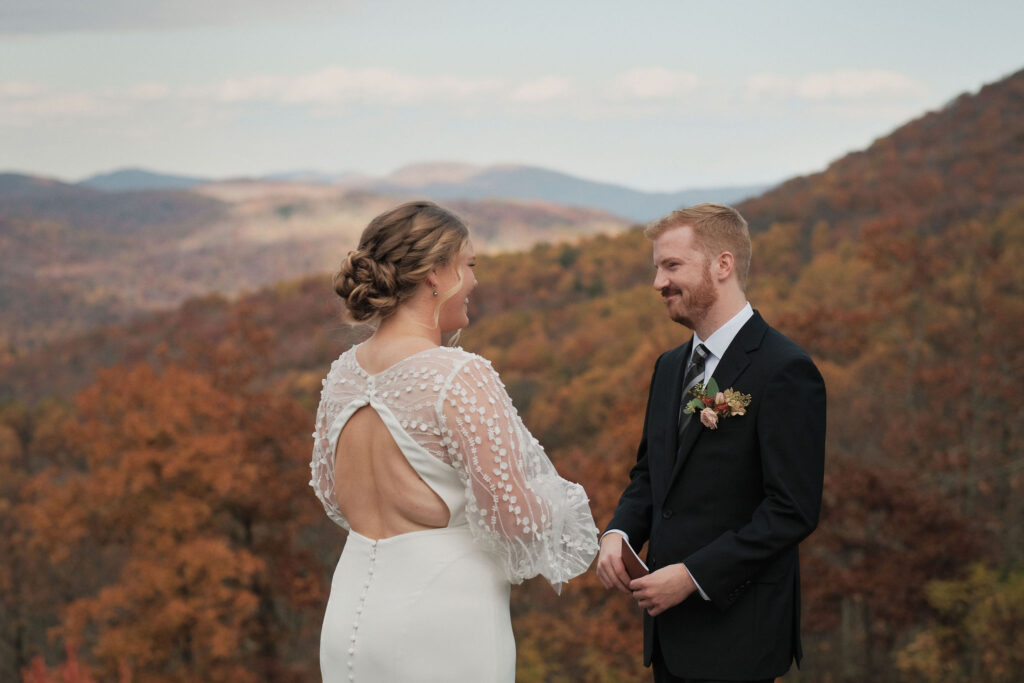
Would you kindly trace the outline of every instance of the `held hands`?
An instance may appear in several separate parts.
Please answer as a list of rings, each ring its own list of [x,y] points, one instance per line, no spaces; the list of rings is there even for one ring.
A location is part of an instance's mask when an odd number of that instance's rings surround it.
[[[621,556],[621,541],[618,533],[608,533],[602,539],[597,565],[597,575],[607,590],[614,588],[632,596],[639,606],[647,610],[651,616],[655,616],[680,603],[696,590],[696,586],[685,566],[680,563],[661,568],[642,578],[631,580],[626,572]]]
[[[621,557],[622,547],[622,535],[612,532],[606,534],[601,538],[599,555],[596,570],[599,578],[606,589],[615,588],[626,594],[631,594],[629,586],[631,580],[627,573]]]

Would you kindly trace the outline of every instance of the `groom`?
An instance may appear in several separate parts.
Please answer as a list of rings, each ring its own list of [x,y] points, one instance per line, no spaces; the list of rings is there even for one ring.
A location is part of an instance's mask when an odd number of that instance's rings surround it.
[[[604,586],[629,593],[644,610],[644,663],[653,666],[655,682],[770,681],[801,659],[798,543],[817,526],[822,493],[825,432],[825,386],[809,354],[767,324],[746,300],[745,287],[751,252],[747,223],[734,208],[702,203],[674,213],[650,225],[644,233],[653,241],[654,287],[661,295],[671,319],[693,330],[692,340],[661,355],[655,365],[637,461],[601,544],[597,573]],[[623,566],[621,534],[636,551],[648,542],[649,575],[631,581]],[[696,401],[692,388],[706,388],[712,379],[723,394]]]

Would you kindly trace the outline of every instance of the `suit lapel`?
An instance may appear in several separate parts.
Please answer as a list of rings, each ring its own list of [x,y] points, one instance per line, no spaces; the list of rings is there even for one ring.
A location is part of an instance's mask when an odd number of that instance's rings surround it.
[[[649,440],[656,439],[660,442],[658,447],[649,450],[650,466],[653,472],[652,481],[652,495],[655,500],[663,500],[668,490],[667,486],[678,446],[677,426],[681,400],[681,384],[684,372],[684,366],[692,345],[692,336],[690,341],[674,350],[667,356],[662,378],[658,380],[659,388],[656,394],[659,402],[657,425],[655,429],[657,436],[649,435]]]
[[[712,375],[721,390],[731,387],[750,363],[750,353],[757,349],[768,327],[756,310],[754,316],[740,329],[716,367]],[[707,429],[698,423],[684,430],[681,443],[677,446],[676,457],[666,491],[670,489],[678,477],[697,442]],[[688,419],[699,420],[698,416],[690,415]]]
[[[692,335],[690,341],[683,346],[681,354],[677,359],[669,385],[672,391],[669,406],[670,410],[668,415],[676,429],[672,430],[669,440],[670,452],[675,453],[678,448],[678,419],[682,402],[682,381],[686,365],[690,355],[693,343]]]

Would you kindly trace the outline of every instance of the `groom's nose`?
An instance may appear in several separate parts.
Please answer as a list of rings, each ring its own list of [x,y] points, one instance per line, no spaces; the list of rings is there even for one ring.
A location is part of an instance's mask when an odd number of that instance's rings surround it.
[[[658,268],[655,273],[653,284],[653,288],[659,291],[663,290],[669,283],[667,278],[664,274],[661,268]]]

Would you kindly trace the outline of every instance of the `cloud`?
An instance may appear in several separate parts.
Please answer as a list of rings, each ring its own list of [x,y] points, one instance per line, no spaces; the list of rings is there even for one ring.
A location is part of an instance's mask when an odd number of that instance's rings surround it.
[[[446,75],[426,77],[415,76],[386,69],[373,68],[351,69],[343,67],[332,67],[293,77],[274,75],[260,75],[225,80],[211,86],[189,88],[182,92],[190,98],[210,98],[224,103],[269,102],[290,105],[314,105],[355,102],[388,104],[393,105],[455,97],[463,98],[498,89],[500,85],[494,81],[460,78]]]
[[[524,83],[515,89],[510,96],[513,101],[530,103],[545,102],[566,96],[571,90],[571,85],[567,80],[554,76],[547,76]]]
[[[44,94],[48,88],[40,84],[17,81],[10,81],[6,82],[0,82],[0,98],[9,99],[20,99],[34,97]]]
[[[30,125],[42,118],[93,118],[115,114],[124,110],[124,106],[98,95],[76,92],[62,92],[42,84],[17,81],[0,82],[0,123],[12,125]]]
[[[320,115],[331,112],[330,105],[361,104],[371,106],[399,106],[487,99],[478,96],[488,93],[505,93],[510,88],[499,80],[465,78],[447,75],[421,76],[378,68],[351,69],[343,67],[331,67],[296,76],[254,75],[227,79],[204,85],[173,86],[157,82],[142,82],[119,88],[107,88],[96,91],[73,91],[25,81],[0,81],[0,121],[20,125],[30,124],[34,118],[74,118],[133,112],[146,105],[180,104],[193,109],[197,106],[226,108],[234,106],[274,104],[307,109]],[[527,84],[516,91],[527,95],[521,101],[539,101],[554,94],[556,85],[544,78]]]
[[[747,93],[757,99],[776,97],[787,97],[793,94],[795,87],[795,79],[777,74],[764,73],[754,75],[747,79],[746,89]]]
[[[845,69],[812,74],[799,78],[767,73],[757,74],[747,80],[747,93],[755,99],[776,98],[797,98],[809,101],[848,101],[922,95],[928,91],[925,85],[904,74],[884,69],[868,70]]]
[[[678,98],[694,91],[699,83],[697,76],[689,72],[677,71],[661,67],[644,67],[630,70],[621,74],[612,81],[611,92],[614,97],[624,99],[645,99],[652,100]]]
[[[349,8],[353,3],[349,0],[292,0],[286,3],[275,0],[160,0],[15,0],[4,0],[0,5],[0,34],[15,35],[72,32],[158,30],[205,26],[241,25],[297,15],[336,12]]]
[[[830,73],[813,75],[802,79],[797,86],[797,92],[800,97],[807,99],[855,99],[891,95],[918,94],[925,89],[921,84],[900,73],[886,70],[871,70],[867,71],[849,70],[841,70]]]
[[[45,118],[93,119],[115,115],[126,111],[124,107],[95,96],[81,93],[55,93],[49,92],[34,97],[4,98],[0,101],[0,123],[15,126],[27,126],[32,125]]]
[[[124,99],[144,102],[164,100],[171,98],[173,94],[172,88],[166,84],[158,83],[139,83],[130,87],[123,92]]]
[[[29,125],[32,117],[59,119],[116,114],[144,117],[153,112],[146,107],[178,107],[181,114],[218,111],[230,116],[252,107],[279,106],[301,111],[316,118],[336,117],[350,106],[370,107],[441,107],[462,116],[473,116],[506,109],[510,102],[518,105],[517,112],[545,116],[580,116],[585,118],[648,117],[675,106],[698,86],[694,74],[657,67],[633,69],[600,84],[580,84],[552,74],[514,80],[500,77],[470,77],[447,74],[424,75],[386,68],[367,67],[355,68],[336,65],[293,75],[267,73],[242,75],[210,82],[178,85],[156,82],[140,82],[115,88],[73,90],[23,81],[0,82],[0,118],[9,123]]]

